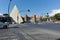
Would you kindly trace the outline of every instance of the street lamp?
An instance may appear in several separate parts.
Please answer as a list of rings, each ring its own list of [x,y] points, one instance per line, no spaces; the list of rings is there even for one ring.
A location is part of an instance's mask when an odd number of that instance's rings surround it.
[[[47,19],[49,17],[49,13],[47,13]]]
[[[47,20],[48,22],[49,14],[49,13],[47,13]]]
[[[12,0],[10,0],[8,7],[8,17],[9,15],[10,5]]]
[[[8,18],[7,22],[10,22],[11,21],[9,17],[9,15],[10,5],[12,0],[8,0],[10,1],[8,5],[8,16],[7,20]]]
[[[30,12],[30,9],[28,9],[28,12]]]
[[[26,15],[25,13],[24,22],[29,22],[28,19],[27,13]],[[22,10],[19,12],[30,12],[30,9],[26,10]],[[17,21],[18,23],[18,19],[19,19],[17,15]]]
[[[30,9],[26,9],[28,10],[21,10],[18,12],[30,12]]]

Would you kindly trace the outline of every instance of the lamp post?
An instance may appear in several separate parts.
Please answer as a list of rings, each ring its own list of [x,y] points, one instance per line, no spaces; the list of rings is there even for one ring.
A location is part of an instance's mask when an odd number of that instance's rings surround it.
[[[12,0],[8,0],[10,1],[8,5],[8,18],[7,22],[9,22],[12,20],[9,18],[9,14],[10,6]],[[10,23],[8,23],[8,24],[9,24]]]
[[[28,10],[21,10],[18,12],[30,12],[30,9],[26,9]]]
[[[30,12],[30,9],[28,9],[28,12]]]
[[[47,13],[47,20],[48,22],[49,14],[49,13]]]
[[[8,7],[8,17],[9,15],[10,5],[12,0],[10,0]]]
[[[27,13],[24,18],[24,22],[28,22],[28,18]],[[22,10],[19,12],[30,12],[30,9],[26,10]],[[17,15],[17,23],[19,18]]]

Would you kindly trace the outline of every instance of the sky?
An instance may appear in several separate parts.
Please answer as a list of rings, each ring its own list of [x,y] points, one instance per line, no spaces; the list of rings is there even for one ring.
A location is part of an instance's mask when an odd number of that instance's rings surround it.
[[[35,14],[35,15],[40,16],[45,16],[47,12],[48,13],[49,13],[50,16],[56,14],[56,13],[60,13],[60,0],[12,0],[11,4],[10,5],[10,10],[9,8],[10,14],[13,8],[15,4],[16,5],[18,9],[21,16],[24,16],[24,14],[28,14],[26,15],[31,16]],[[8,10],[9,0],[0,0],[0,14],[8,13]],[[29,9],[30,9],[30,12],[26,11]]]

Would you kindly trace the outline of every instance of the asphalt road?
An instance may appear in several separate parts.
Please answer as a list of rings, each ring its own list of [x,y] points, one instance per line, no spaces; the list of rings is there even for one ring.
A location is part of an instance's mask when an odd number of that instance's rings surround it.
[[[36,40],[60,40],[60,24],[58,23],[46,23],[34,24],[30,23],[27,23],[23,24],[21,25],[23,26],[19,25],[20,29],[21,29],[26,33],[33,39]],[[21,27],[20,28],[20,26],[21,26]]]
[[[60,40],[60,24],[58,23],[41,23],[37,24],[29,23],[26,23],[22,24],[14,24],[10,25],[8,29],[0,29],[0,40]]]
[[[27,40],[18,30],[18,28],[10,28],[6,29],[0,29],[0,40]]]

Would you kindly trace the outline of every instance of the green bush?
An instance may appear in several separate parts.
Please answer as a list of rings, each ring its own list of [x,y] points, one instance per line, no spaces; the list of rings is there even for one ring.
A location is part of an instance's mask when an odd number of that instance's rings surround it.
[[[58,20],[60,20],[60,13],[57,13],[57,15],[56,13],[54,17]]]

